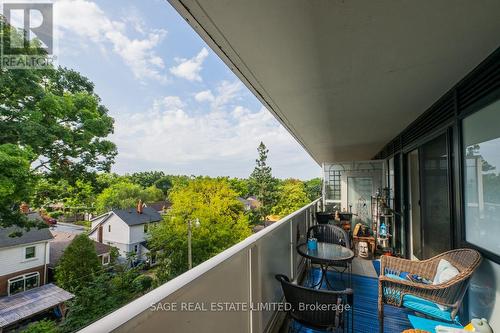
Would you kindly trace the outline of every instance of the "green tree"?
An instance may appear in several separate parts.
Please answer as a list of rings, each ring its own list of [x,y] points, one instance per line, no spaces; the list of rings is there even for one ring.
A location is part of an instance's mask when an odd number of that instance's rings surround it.
[[[132,173],[129,177],[132,182],[137,184],[145,188],[153,186],[158,180],[164,177],[165,177],[165,175],[163,171],[143,171],[145,172],[140,172]]]
[[[97,196],[95,204],[96,210],[97,212],[102,213],[115,208],[119,208],[123,209],[128,208],[135,207],[140,199],[144,203],[162,200],[164,196],[161,190],[153,186],[144,189],[140,185],[132,183],[129,181],[122,181],[111,185],[102,192],[102,193]]]
[[[44,69],[0,69],[0,145],[10,144],[30,150],[29,161],[33,171],[42,172],[56,179],[63,178],[72,184],[75,180],[84,178],[96,171],[109,170],[117,153],[115,145],[105,138],[113,132],[113,120],[108,114],[108,110],[102,105],[99,97],[94,91],[94,84],[77,72],[69,69],[48,67]],[[7,44],[12,38],[22,42],[25,35],[8,24],[0,17],[0,39]],[[18,53],[46,55],[36,48],[27,46]],[[1,218],[0,224],[12,223],[12,218]],[[9,207],[4,205],[0,209],[5,212]],[[16,223],[22,223],[19,219]]]
[[[159,189],[165,194],[163,195],[167,195],[169,191],[173,186],[172,176],[163,176],[154,182],[154,186]]]
[[[23,333],[55,333],[59,332],[57,328],[57,326],[55,322],[50,320],[44,319],[45,320],[38,321],[30,324],[26,329],[21,332]]]
[[[127,176],[121,176],[115,173],[103,172],[96,174],[96,176],[93,185],[95,189],[95,193],[98,194],[102,192],[105,189],[109,187],[114,184],[121,182],[125,180],[129,180]]]
[[[29,149],[24,149],[12,144],[2,144],[0,147],[0,226],[8,226],[13,224],[22,225],[26,223],[26,219],[24,219],[18,208],[20,201],[27,201],[31,193],[33,178],[30,172],[30,161],[32,155]]]
[[[56,268],[55,278],[58,286],[71,292],[76,292],[86,286],[94,279],[94,275],[101,269],[101,267],[95,248],[94,243],[86,234],[81,234],[76,236],[64,252]]]
[[[239,197],[246,198],[249,196],[250,192],[249,186],[249,182],[247,179],[237,178],[228,178],[228,181],[231,188],[232,189],[236,192]]]
[[[317,177],[319,178],[314,178],[309,180],[304,183],[305,187],[305,190],[310,201],[311,201],[315,200],[321,196],[322,187],[322,183],[321,178]]]
[[[300,180],[292,179],[288,179],[281,183],[278,190],[279,192],[277,203],[272,209],[272,213],[283,217],[290,214],[303,207],[310,202],[310,200],[307,195],[304,184]]]
[[[159,264],[156,273],[158,279],[163,282],[187,270],[188,266],[187,249],[187,235],[188,221],[196,219],[200,220],[200,227],[192,227],[192,244],[193,264],[196,265],[206,260],[245,238],[251,234],[247,217],[244,213],[242,204],[236,199],[237,195],[230,187],[226,179],[212,179],[205,177],[201,177],[190,180],[187,186],[175,187],[170,194],[170,199],[172,203],[172,209],[162,222],[154,228],[149,229],[151,236],[149,243],[152,248],[158,255]]]
[[[276,201],[277,195],[277,180],[272,175],[272,171],[271,167],[267,165],[267,155],[269,151],[262,141],[257,149],[258,151],[259,157],[256,161],[256,165],[249,179],[250,192],[259,200],[260,206],[257,210],[257,216],[260,221],[264,221],[269,214]]]
[[[136,297],[148,289],[137,290],[137,289],[146,288],[149,281],[144,281],[138,286],[136,281],[140,275],[137,269],[128,269],[124,266],[116,265],[113,273],[105,271],[95,274],[89,279],[87,284],[75,292],[75,298],[69,304],[69,312],[67,317],[60,327],[61,332],[74,332],[129,302]]]
[[[91,182],[83,179],[78,179],[71,183],[64,179],[56,180],[50,177],[40,177],[34,188],[34,193],[31,202],[34,207],[43,207],[50,203],[62,202],[67,207],[91,207],[95,199],[95,190]]]

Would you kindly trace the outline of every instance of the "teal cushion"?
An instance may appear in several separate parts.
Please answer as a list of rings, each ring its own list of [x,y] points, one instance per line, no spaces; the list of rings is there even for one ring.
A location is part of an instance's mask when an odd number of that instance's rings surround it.
[[[386,277],[398,280],[406,280],[406,278],[399,276],[401,275],[391,274],[385,274]]]
[[[434,318],[451,322],[455,321],[458,322],[458,316],[454,317],[454,321],[451,317],[451,310],[442,310],[438,307],[436,303],[416,296],[410,295],[405,295],[403,298],[403,306],[412,310],[416,311]]]
[[[391,299],[395,301],[399,300],[400,298],[400,293],[399,289],[395,289],[390,287],[384,287],[383,290],[384,295],[384,299]],[[386,277],[391,278],[397,280],[406,280],[406,279],[398,275],[394,274],[385,274]]]

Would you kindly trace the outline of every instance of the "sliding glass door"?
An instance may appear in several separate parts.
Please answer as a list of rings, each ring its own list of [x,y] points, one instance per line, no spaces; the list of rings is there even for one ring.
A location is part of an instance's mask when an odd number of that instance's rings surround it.
[[[421,206],[422,212],[423,258],[429,258],[443,252],[451,249],[452,231],[451,227],[450,204],[449,170],[447,136],[444,134],[425,144],[420,148],[421,154]]]
[[[423,144],[419,148],[412,151],[406,155],[407,161],[408,185],[407,198],[409,210],[409,236],[411,240],[411,257],[418,259],[425,259],[451,249],[452,243],[452,226],[450,212],[450,177],[447,135],[443,134],[436,138]]]

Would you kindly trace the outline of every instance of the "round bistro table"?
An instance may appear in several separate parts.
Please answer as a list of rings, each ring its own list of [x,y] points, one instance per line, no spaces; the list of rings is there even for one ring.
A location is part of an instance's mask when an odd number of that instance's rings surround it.
[[[349,277],[349,287],[353,287],[351,285],[352,266],[351,264],[354,257],[354,252],[346,247],[337,244],[318,242],[316,250],[309,250],[306,243],[302,243],[297,246],[297,252],[302,256],[320,265],[322,274],[319,283],[312,287],[321,286],[324,280],[325,281],[328,289],[336,289],[331,286],[327,276],[327,271],[330,266],[345,266],[348,271]],[[342,273],[346,270],[340,272],[342,279]]]

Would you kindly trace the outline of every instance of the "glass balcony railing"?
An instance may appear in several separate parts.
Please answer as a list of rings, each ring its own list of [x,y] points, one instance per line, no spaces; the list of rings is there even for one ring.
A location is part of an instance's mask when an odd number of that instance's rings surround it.
[[[319,199],[306,206],[188,271],[119,309],[81,330],[84,333],[107,332],[198,332],[263,332],[273,324],[277,317],[283,296],[280,285],[274,278],[275,274],[285,274],[295,279],[304,269],[304,259],[297,254],[295,248],[298,242],[304,241],[307,228],[314,223],[314,215],[319,209],[321,203]]]

